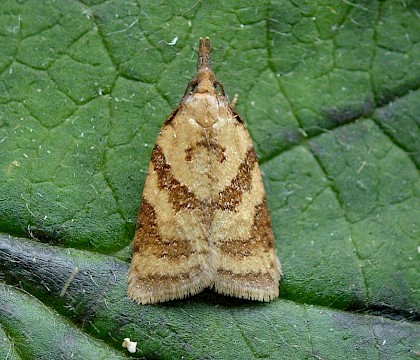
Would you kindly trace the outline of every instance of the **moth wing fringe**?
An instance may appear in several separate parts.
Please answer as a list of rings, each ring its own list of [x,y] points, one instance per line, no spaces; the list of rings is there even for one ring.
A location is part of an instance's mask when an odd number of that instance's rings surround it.
[[[146,289],[138,284],[138,276],[130,274],[129,278],[128,297],[131,299],[142,305],[159,303],[177,299],[181,299],[198,294],[206,288],[212,285],[209,277],[201,278],[203,277],[194,278],[190,281],[182,283],[177,282],[175,283],[167,283],[165,287],[161,287],[157,288],[152,285],[148,286],[150,289]]]

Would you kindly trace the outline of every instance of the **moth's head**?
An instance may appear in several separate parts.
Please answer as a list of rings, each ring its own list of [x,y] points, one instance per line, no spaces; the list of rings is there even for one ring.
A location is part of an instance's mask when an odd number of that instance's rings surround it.
[[[197,82],[196,86],[193,90],[193,92],[198,93],[212,93],[216,91],[215,87],[215,83],[216,81],[215,76],[212,70],[208,68],[202,68],[197,71],[197,75],[196,76]]]

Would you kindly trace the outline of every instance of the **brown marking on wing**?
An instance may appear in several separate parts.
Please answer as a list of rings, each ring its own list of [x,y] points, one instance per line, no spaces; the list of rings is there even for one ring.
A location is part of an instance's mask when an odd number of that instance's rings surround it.
[[[165,258],[172,261],[178,261],[182,258],[188,258],[196,252],[193,248],[191,243],[189,240],[176,238],[164,239],[159,235],[155,212],[152,205],[147,200],[143,198],[137,222],[137,228],[133,243],[133,251],[141,254],[146,253],[157,258]]]
[[[185,159],[187,162],[191,162],[194,152],[196,152],[198,147],[202,147],[215,154],[216,159],[221,163],[223,163],[226,159],[225,153],[226,149],[219,144],[216,139],[205,139],[200,141],[195,144],[188,147],[185,151],[186,154]]]
[[[167,163],[162,150],[159,145],[156,144],[153,150],[151,160],[158,177],[158,188],[166,190],[173,209],[177,212],[183,209],[195,209],[202,205],[192,192],[190,192],[187,186],[181,184],[172,174],[171,166]]]
[[[169,284],[175,284],[189,281],[193,279],[199,275],[202,271],[202,267],[199,265],[192,267],[187,272],[183,273],[174,273],[173,275],[169,275],[155,274],[141,277],[141,274],[138,274],[137,279],[136,285],[143,288],[147,291],[148,287],[152,287],[157,289],[161,288],[164,289]]]
[[[147,201],[143,197],[137,220],[137,225],[135,235],[132,246],[135,253],[145,247],[145,244],[153,246],[161,242],[161,241],[156,224],[156,215],[152,205]]]
[[[237,258],[238,260],[243,259],[249,256],[257,256],[270,251],[274,248],[274,240],[269,213],[267,205],[265,197],[262,202],[255,206],[255,213],[252,227],[249,239],[228,239],[219,243],[218,246],[222,253],[231,257]]]
[[[219,193],[218,199],[215,204],[215,208],[223,210],[235,211],[237,207],[240,203],[244,192],[249,192],[252,187],[252,169],[256,166],[257,162],[257,158],[254,150],[251,146],[247,152],[243,161],[239,167],[237,174],[232,180],[230,185],[224,188],[224,190]]]
[[[217,273],[218,277],[229,279],[232,283],[239,282],[244,282],[250,285],[255,288],[265,288],[273,284],[273,279],[272,274],[268,271],[264,273],[260,272],[235,273],[229,270],[219,269],[218,268]],[[276,267],[272,263],[272,268]]]

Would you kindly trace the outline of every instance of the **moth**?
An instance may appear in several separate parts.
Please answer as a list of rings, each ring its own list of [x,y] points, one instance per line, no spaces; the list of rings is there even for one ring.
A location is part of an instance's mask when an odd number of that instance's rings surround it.
[[[132,299],[142,304],[163,302],[196,294],[208,287],[224,295],[259,301],[270,301],[278,297],[281,268],[275,252],[274,239],[264,188],[256,154],[245,123],[229,103],[221,83],[216,79],[211,67],[209,38],[199,40],[197,74],[190,81],[178,107],[164,122],[153,149],[143,192],[134,239],[132,243],[133,254],[129,275],[128,295]]]

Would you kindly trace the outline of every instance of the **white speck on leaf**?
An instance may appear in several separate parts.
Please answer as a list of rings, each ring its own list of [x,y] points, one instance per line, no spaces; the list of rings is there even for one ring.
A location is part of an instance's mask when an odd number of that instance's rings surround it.
[[[171,41],[167,43],[167,45],[172,46],[176,45],[176,44],[178,40],[178,36],[174,37]]]
[[[133,342],[129,339],[131,338],[125,338],[122,344],[123,347],[126,348],[127,348],[128,352],[133,353],[137,352],[136,351],[137,342]]]

